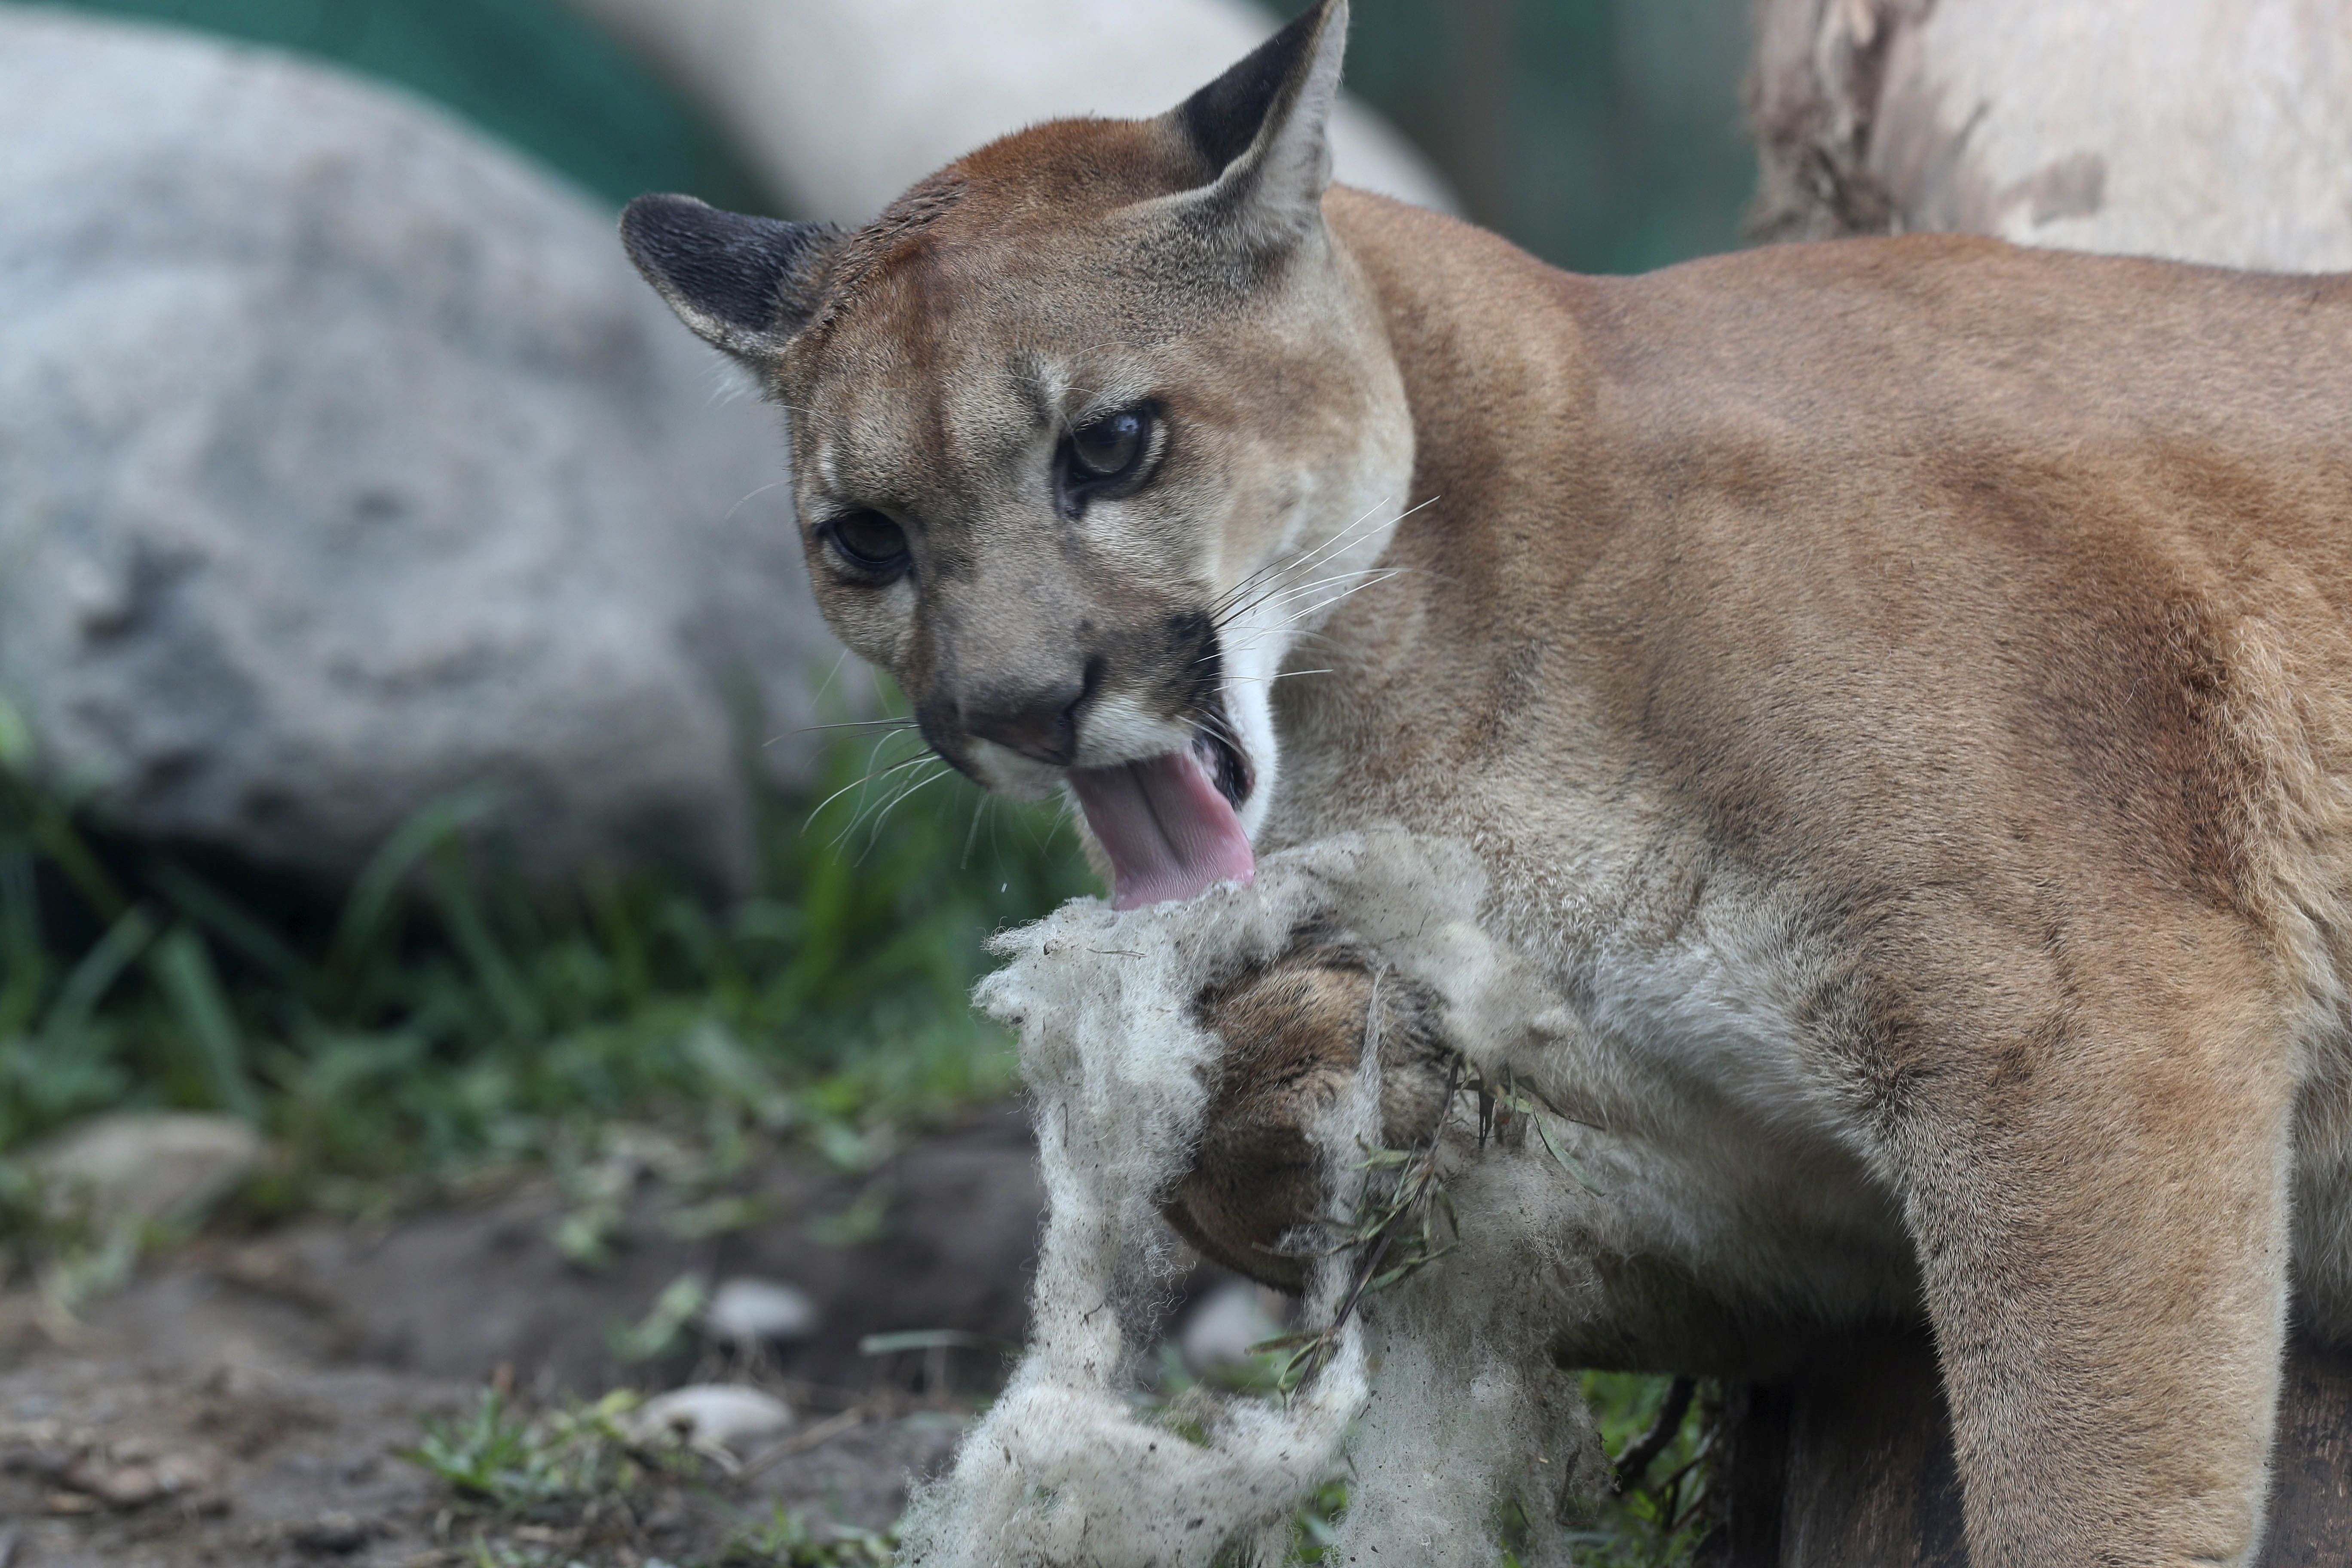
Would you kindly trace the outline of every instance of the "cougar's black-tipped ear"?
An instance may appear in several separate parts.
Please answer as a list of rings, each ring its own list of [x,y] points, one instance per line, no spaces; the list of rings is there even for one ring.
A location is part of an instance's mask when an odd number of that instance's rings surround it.
[[[1211,179],[1209,192],[1240,219],[1271,237],[1300,232],[1319,218],[1321,195],[1329,184],[1328,120],[1338,98],[1349,14],[1347,0],[1321,1],[1173,111],[1172,121],[1199,154]]]
[[[779,353],[807,321],[815,305],[809,288],[817,263],[839,235],[831,226],[789,222],[728,212],[680,195],[646,195],[631,201],[621,216],[620,233],[629,258],[681,319],[698,336],[739,358],[758,362]]]

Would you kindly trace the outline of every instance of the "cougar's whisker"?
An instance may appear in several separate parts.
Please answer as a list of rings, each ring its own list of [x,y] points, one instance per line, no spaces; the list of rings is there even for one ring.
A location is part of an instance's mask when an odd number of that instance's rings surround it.
[[[1375,585],[1375,581],[1368,581],[1337,592],[1299,612],[1301,617],[1311,616],[1369,587]]]
[[[868,787],[879,780],[886,779],[933,757],[928,749],[919,754],[878,769],[879,751],[893,736],[886,735],[877,747],[865,773],[830,795],[811,808],[803,828],[803,833],[829,805],[852,792]]]
[[[1321,545],[1299,557],[1278,557],[1243,578],[1213,603],[1211,612],[1213,616],[1225,605],[1244,595],[1267,580],[1296,570],[1311,569],[1311,563],[1338,549],[1342,549],[1358,535],[1358,531],[1375,520],[1386,500],[1381,501],[1351,521]]]
[[[838,678],[849,656],[848,650],[845,647],[838,654],[824,680],[811,699],[812,707],[822,702]]]
[[[1335,584],[1349,582],[1381,569],[1369,568],[1360,571],[1335,574],[1291,586],[1270,589],[1263,595],[1235,613],[1242,613],[1264,604],[1280,604]]]
[[[1366,519],[1359,519],[1359,524],[1352,525],[1320,548],[1294,562],[1284,563],[1283,574],[1296,576],[1314,569],[1363,537],[1356,530]],[[1236,602],[1233,594],[1226,595],[1212,611],[1212,620],[1220,626],[1265,602],[1271,595],[1284,591],[1280,584],[1255,583],[1247,602]],[[1433,497],[1399,514],[1397,523],[1434,504],[1441,498]],[[1365,571],[1402,569],[1368,566]],[[1377,516],[1377,509],[1366,518]]]
[[[1359,574],[1354,573],[1328,577],[1314,583],[1270,591],[1234,612],[1240,615],[1267,604],[1286,607],[1297,599],[1341,583],[1351,584],[1307,610],[1292,612],[1292,619],[1304,619],[1329,605],[1395,575],[1400,569],[1374,567]]]
[[[854,791],[865,791],[880,783],[919,764],[929,759],[927,755],[909,758],[877,771],[870,771],[860,778],[835,792],[811,810],[809,820],[813,823],[823,811],[835,801]],[[859,809],[863,809],[862,800]]]
[[[722,521],[731,521],[743,506],[768,491],[789,483],[789,479],[777,479],[756,489],[740,499],[729,510]]]
[[[768,744],[803,733],[846,729],[882,728],[903,731],[917,729],[916,721],[909,718],[892,717],[861,721],[843,721],[799,726],[772,739]]]
[[[1241,580],[1211,605],[1212,620],[1220,618],[1235,600],[1252,592],[1269,578],[1310,570],[1333,554],[1345,550],[1381,525],[1378,515],[1388,501],[1387,497],[1338,531],[1332,537],[1300,557],[1277,559]]]
[[[969,868],[972,853],[976,845],[982,818],[992,797],[983,791],[977,794],[972,816],[960,863],[960,868]]]
[[[1319,644],[1327,654],[1344,651],[1338,640],[1322,632],[1307,630],[1286,630],[1279,627],[1255,628],[1246,635],[1226,643],[1214,658],[1227,660],[1253,650],[1268,637],[1280,634],[1286,636],[1294,645]],[[1213,656],[1204,656],[1192,662],[1192,668],[1212,662]]]
[[[941,763],[938,771],[925,775],[902,787],[877,810],[866,823],[867,840],[866,848],[859,854],[861,860],[871,852],[889,815],[901,804],[924,789],[948,776],[953,771]],[[856,832],[860,824],[854,822],[845,835]]]

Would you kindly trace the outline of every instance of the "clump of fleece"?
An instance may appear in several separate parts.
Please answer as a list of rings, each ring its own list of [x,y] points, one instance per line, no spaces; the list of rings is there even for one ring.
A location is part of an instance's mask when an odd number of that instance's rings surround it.
[[[1549,1346],[1556,1312],[1574,1299],[1580,1284],[1578,1261],[1557,1252],[1563,1219],[1591,1198],[1534,1144],[1478,1150],[1474,1134],[1448,1138],[1447,1192],[1463,1217],[1460,1243],[1436,1263],[1366,1301],[1364,1353],[1376,1370],[1363,1414],[1347,1446],[1351,1500],[1336,1547],[1323,1561],[1371,1567],[1403,1561],[1421,1568],[1493,1568],[1496,1519],[1507,1502],[1519,1502],[1529,1525],[1519,1555],[1532,1568],[1557,1568],[1566,1561],[1556,1521],[1568,1503],[1599,1495],[1610,1474],[1574,1373],[1554,1366]]]
[[[1199,1026],[1194,1002],[1203,990],[1285,953],[1302,927],[1343,931],[1413,976],[1444,974],[1454,1014],[1488,1042],[1571,1026],[1548,988],[1476,931],[1484,876],[1467,851],[1381,831],[1266,857],[1253,885],[1123,914],[1085,899],[994,943],[1011,963],[981,986],[980,1005],[1018,1033],[1050,1206],[1034,1289],[1033,1341],[1003,1395],[968,1436],[949,1476],[920,1492],[908,1519],[902,1561],[929,1568],[1203,1568],[1219,1555],[1271,1564],[1287,1555],[1290,1519],[1307,1493],[1344,1468],[1355,1478],[1342,1561],[1488,1563],[1496,1513],[1514,1497],[1541,1518],[1561,1490],[1591,1488],[1599,1454],[1574,1386],[1542,1354],[1545,1278],[1559,1264],[1524,1227],[1527,1209],[1558,1202],[1561,1173],[1456,1126],[1445,1134],[1444,1170],[1464,1231],[1461,1247],[1394,1289],[1363,1296],[1318,1372],[1280,1407],[1241,1397],[1224,1403],[1198,1444],[1140,1413],[1132,1396],[1141,1336],[1176,1262],[1176,1244],[1158,1212],[1196,1147],[1220,1041]],[[1307,1131],[1325,1163],[1342,1226],[1367,1198],[1365,1156],[1380,1128],[1377,1061],[1368,1058],[1350,1089]],[[1328,1328],[1353,1286],[1357,1259],[1339,1253],[1311,1261],[1304,1317],[1308,1328]]]

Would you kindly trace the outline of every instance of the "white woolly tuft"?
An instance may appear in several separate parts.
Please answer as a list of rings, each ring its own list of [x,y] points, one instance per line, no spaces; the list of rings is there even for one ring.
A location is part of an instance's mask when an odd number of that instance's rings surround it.
[[[1599,1451],[1573,1384],[1544,1354],[1545,1309],[1566,1282],[1540,1241],[1576,1230],[1542,1218],[1563,1203],[1560,1172],[1454,1128],[1444,1138],[1444,1176],[1462,1221],[1461,1247],[1395,1289],[1362,1295],[1336,1336],[1331,1356],[1280,1408],[1239,1397],[1223,1405],[1202,1446],[1138,1413],[1131,1397],[1139,1328],[1172,1270],[1175,1247],[1159,1206],[1189,1166],[1207,1103],[1203,1078],[1223,1047],[1195,1018],[1202,992],[1283,954],[1310,922],[1347,929],[1404,975],[1444,978],[1451,996],[1471,974],[1481,1000],[1461,1010],[1491,1039],[1559,1030],[1559,1003],[1475,930],[1485,878],[1468,851],[1383,830],[1265,857],[1254,887],[1220,889],[1192,902],[1116,914],[1098,900],[1079,900],[993,944],[1012,963],[980,987],[980,1005],[1018,1032],[1050,1207],[1035,1287],[1034,1341],[1003,1395],[968,1436],[950,1474],[920,1492],[908,1516],[902,1562],[928,1568],[1203,1568],[1220,1554],[1271,1566],[1287,1555],[1291,1516],[1315,1487],[1346,1468],[1354,1487],[1339,1557],[1347,1562],[1491,1563],[1495,1517],[1514,1498],[1540,1521],[1562,1492],[1591,1489]],[[1378,1062],[1369,1051],[1363,1071],[1308,1135],[1326,1160],[1342,1225],[1352,1222],[1381,1124]],[[1337,1253],[1311,1262],[1306,1326],[1328,1330],[1353,1289],[1356,1258]]]

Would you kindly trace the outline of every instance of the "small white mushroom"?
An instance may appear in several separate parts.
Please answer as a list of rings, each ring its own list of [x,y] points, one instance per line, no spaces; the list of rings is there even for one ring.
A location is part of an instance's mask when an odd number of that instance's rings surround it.
[[[643,1444],[678,1444],[714,1456],[730,1450],[740,1452],[786,1429],[794,1420],[790,1407],[772,1394],[739,1384],[689,1384],[655,1397],[632,1414],[626,1427],[633,1441]]]
[[[765,1342],[787,1342],[804,1339],[816,1331],[821,1312],[809,1295],[790,1284],[747,1277],[729,1279],[718,1286],[701,1313],[701,1327],[710,1338],[743,1346]]]

